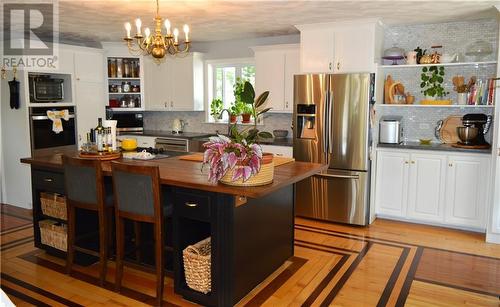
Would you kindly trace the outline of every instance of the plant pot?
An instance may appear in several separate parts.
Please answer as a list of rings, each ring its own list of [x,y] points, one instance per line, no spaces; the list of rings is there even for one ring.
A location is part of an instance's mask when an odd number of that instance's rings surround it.
[[[234,171],[241,166],[236,166],[231,170],[230,170],[221,178],[220,182],[228,185],[237,186],[259,186],[269,184],[273,182],[274,170],[273,153],[264,153],[261,163],[261,169],[256,175],[252,176],[244,183],[242,178],[236,181],[231,181]]]
[[[230,123],[236,123],[237,119],[237,116],[235,115],[230,115]]]
[[[242,114],[242,123],[250,123],[251,118],[251,114]]]
[[[218,123],[221,122],[221,118],[220,120],[218,115],[212,115],[212,117],[214,121],[214,122]]]
[[[466,105],[468,100],[467,97],[468,99],[468,93],[457,93],[457,104],[460,105]]]

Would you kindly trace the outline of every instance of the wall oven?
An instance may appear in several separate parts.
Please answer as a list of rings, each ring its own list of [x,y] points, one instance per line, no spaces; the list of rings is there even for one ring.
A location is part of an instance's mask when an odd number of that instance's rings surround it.
[[[61,78],[54,77],[50,75],[36,74],[29,74],[29,83],[30,103],[38,103],[61,102],[64,100],[64,80]]]
[[[53,107],[49,108],[41,107],[31,107],[29,111],[30,125],[31,146],[32,154],[36,154],[49,151],[52,152],[65,149],[77,149],[77,133],[74,107]],[[69,121],[62,119],[62,125],[63,131],[57,133],[53,132],[53,121],[47,117],[47,110],[62,110],[66,108],[69,112]]]

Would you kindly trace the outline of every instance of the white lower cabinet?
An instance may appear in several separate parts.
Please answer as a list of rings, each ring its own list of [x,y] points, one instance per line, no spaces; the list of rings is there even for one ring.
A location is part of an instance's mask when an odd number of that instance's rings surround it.
[[[293,147],[291,146],[287,146],[267,145],[263,145],[265,144],[261,145],[263,152],[272,153],[276,156],[285,157],[293,157]]]
[[[378,150],[377,157],[375,191],[375,201],[376,211],[378,215],[416,221],[480,230],[484,230],[486,226],[485,213],[487,206],[489,164],[490,156],[479,154],[453,154],[437,152],[393,150]]]

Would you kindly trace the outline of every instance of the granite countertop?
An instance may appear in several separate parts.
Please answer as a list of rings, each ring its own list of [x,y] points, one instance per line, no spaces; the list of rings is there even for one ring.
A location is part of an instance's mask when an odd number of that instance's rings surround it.
[[[491,148],[487,149],[474,149],[460,148],[452,147],[451,144],[432,143],[428,145],[423,145],[418,142],[405,142],[407,143],[395,144],[387,144],[379,143],[377,146],[380,148],[390,148],[403,149],[426,150],[445,151],[449,151],[469,153],[473,153],[490,154],[491,152]]]
[[[141,134],[137,134],[140,135],[146,136],[165,137],[177,138],[190,139],[199,138],[203,137],[207,137],[213,135],[212,133],[201,133],[191,132],[173,133],[172,131],[156,130],[144,130]]]

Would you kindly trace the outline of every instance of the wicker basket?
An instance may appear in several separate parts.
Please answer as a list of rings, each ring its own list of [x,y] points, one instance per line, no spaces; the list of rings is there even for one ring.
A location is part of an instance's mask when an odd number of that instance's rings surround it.
[[[183,251],[183,259],[186,282],[189,288],[206,294],[211,291],[211,240],[210,237],[187,247]]]
[[[274,167],[273,156],[272,154],[264,153],[264,154],[260,170],[256,175],[250,177],[247,181],[243,182],[243,178],[236,181],[232,181],[232,177],[236,169],[237,169],[241,166],[236,166],[232,169],[227,172],[220,180],[220,182],[228,185],[237,186],[259,186],[269,184],[273,182],[274,174]]]
[[[44,215],[53,217],[58,218],[63,220],[67,220],[66,198],[56,193],[48,193],[42,192],[40,194],[41,208]]]
[[[67,225],[51,220],[43,220],[39,222],[41,241],[41,243],[50,246],[63,251],[67,251]]]

